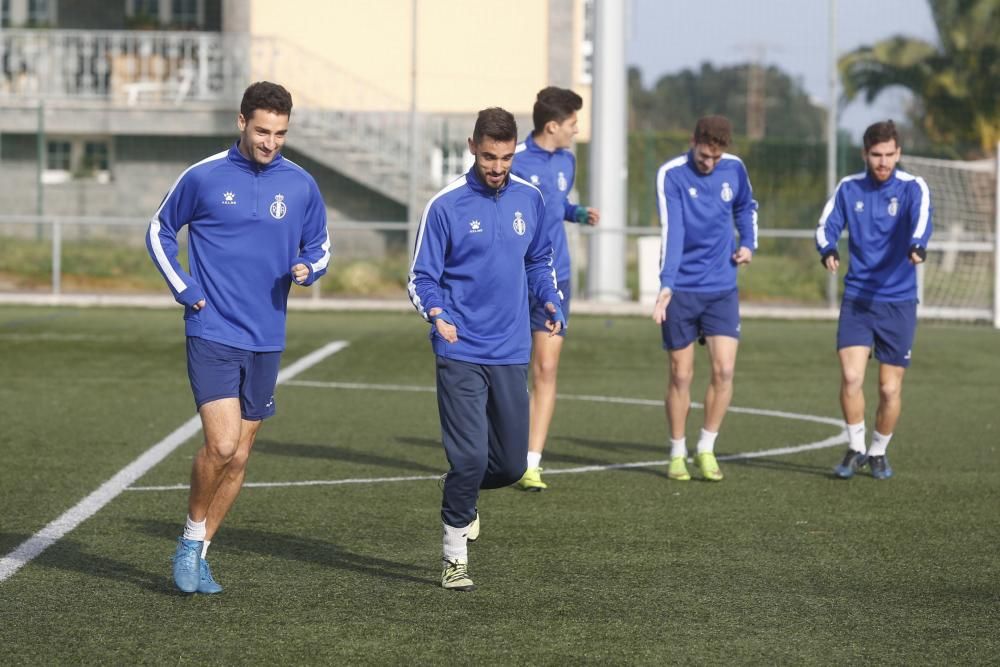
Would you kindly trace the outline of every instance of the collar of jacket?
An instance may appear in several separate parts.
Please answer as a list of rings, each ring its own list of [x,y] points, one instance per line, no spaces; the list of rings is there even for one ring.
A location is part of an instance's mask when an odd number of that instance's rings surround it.
[[[474,164],[469,170],[466,175],[466,182],[472,190],[484,196],[491,197],[498,197],[502,195],[510,185],[510,171],[501,186],[497,189],[491,188],[481,180]]]
[[[230,149],[228,153],[228,160],[241,169],[254,173],[264,172],[273,169],[279,165],[283,159],[281,152],[277,153],[272,161],[266,165],[261,165],[246,158],[239,150],[239,141],[237,140]]]

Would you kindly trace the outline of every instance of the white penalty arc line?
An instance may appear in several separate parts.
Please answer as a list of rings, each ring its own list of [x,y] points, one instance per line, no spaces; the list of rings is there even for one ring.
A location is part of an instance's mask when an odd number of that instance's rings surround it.
[[[12,577],[19,569],[38,556],[46,549],[102,508],[171,453],[201,430],[200,417],[196,415],[141,455],[73,507],[47,525],[0,560],[0,582]],[[332,341],[293,363],[278,373],[277,383],[282,384],[288,382],[298,374],[348,346],[347,341]]]
[[[718,456],[718,461],[732,461],[784,455],[826,448],[847,443],[848,439],[843,421],[833,418],[780,411],[751,408],[729,407],[730,412],[783,418],[831,425],[842,429],[839,434],[819,441],[772,449]],[[424,475],[328,480],[312,480],[277,482],[250,482],[243,484],[244,488],[277,488],[409,482],[438,480],[440,475]],[[289,381],[288,386],[359,390],[435,393],[435,388],[430,386],[411,385],[305,381]],[[585,466],[557,469],[546,468],[546,475],[575,474],[613,470],[663,466],[669,464],[669,459],[638,462]],[[557,399],[658,407],[663,405],[662,400],[657,400],[587,395],[559,394]],[[128,491],[161,491],[186,490],[190,487],[186,484],[130,487]],[[692,407],[701,408],[702,404],[692,403]]]

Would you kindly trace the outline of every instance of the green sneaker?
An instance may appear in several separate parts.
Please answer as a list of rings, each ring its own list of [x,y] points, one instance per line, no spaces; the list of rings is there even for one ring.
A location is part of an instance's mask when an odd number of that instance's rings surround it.
[[[442,575],[442,587],[446,589],[465,592],[475,590],[475,586],[468,574],[468,568],[467,563],[456,559],[454,560],[444,559],[444,567]]]
[[[527,468],[521,479],[516,483],[521,490],[538,492],[547,488],[547,484],[542,481],[541,477],[542,467]]]
[[[686,466],[686,457],[682,456],[677,456],[670,459],[668,471],[668,478],[673,480],[682,481],[689,481],[691,478]]]
[[[695,460],[697,465],[701,472],[703,478],[709,481],[719,481],[723,480],[723,475],[719,467],[715,456],[713,452],[703,452],[696,455]]]
[[[478,512],[477,512],[473,521],[468,525],[466,538],[468,542],[475,542],[479,538],[480,532],[480,520]]]

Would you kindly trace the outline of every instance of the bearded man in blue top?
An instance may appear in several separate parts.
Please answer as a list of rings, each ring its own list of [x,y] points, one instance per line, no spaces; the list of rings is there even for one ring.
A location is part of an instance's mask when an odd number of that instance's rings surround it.
[[[841,479],[851,479],[857,470],[867,465],[874,479],[888,479],[894,473],[885,454],[901,412],[901,390],[904,373],[910,363],[917,319],[917,293],[916,266],[924,261],[932,229],[932,210],[929,188],[923,179],[896,168],[902,154],[897,131],[892,121],[874,123],[865,130],[863,156],[867,170],[844,178],[824,208],[816,230],[816,244],[824,268],[835,274],[840,266],[837,242],[845,225],[849,232],[850,263],[846,274],[836,342],[842,371],[840,399],[849,438],[849,448],[842,462],[834,468],[834,474]],[[865,448],[865,403],[863,387],[867,363],[873,349],[879,364],[879,401],[870,448]]]
[[[468,571],[468,542],[477,540],[481,527],[477,505],[480,490],[505,487],[519,480],[524,473],[528,439],[527,365],[531,355],[528,290],[546,307],[548,334],[556,336],[565,324],[552,274],[551,242],[544,232],[545,205],[539,189],[510,172],[518,133],[513,115],[499,107],[481,110],[468,143],[475,160],[471,169],[439,192],[426,206],[418,230],[407,290],[415,309],[432,325],[428,332],[436,359],[436,386],[443,444],[450,468],[444,479],[441,511],[443,551],[442,588],[457,591],[475,590]]]
[[[209,544],[241,490],[252,445],[263,420],[275,414],[274,391],[284,342],[287,301],[290,284],[309,285],[325,273],[331,257],[325,205],[316,183],[306,171],[280,154],[288,131],[292,96],[279,84],[261,81],[246,88],[237,120],[240,137],[233,146],[188,168],[175,182],[151,220],[146,239],[149,253],[177,301],[185,307],[188,372],[205,439],[193,462],[186,524],[173,558],[173,582],[182,592],[210,594],[222,592],[205,559]],[[187,225],[190,273],[178,262],[177,232]]]

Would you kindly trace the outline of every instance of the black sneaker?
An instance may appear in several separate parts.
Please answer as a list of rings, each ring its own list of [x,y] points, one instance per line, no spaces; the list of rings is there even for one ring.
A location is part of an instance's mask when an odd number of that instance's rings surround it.
[[[851,479],[855,473],[860,468],[865,465],[867,458],[865,454],[851,449],[849,449],[842,462],[834,468],[834,474],[841,479]]]
[[[893,475],[893,471],[888,462],[887,456],[884,455],[880,456],[872,456],[867,458],[867,462],[870,468],[871,474],[876,479],[888,479]]]

